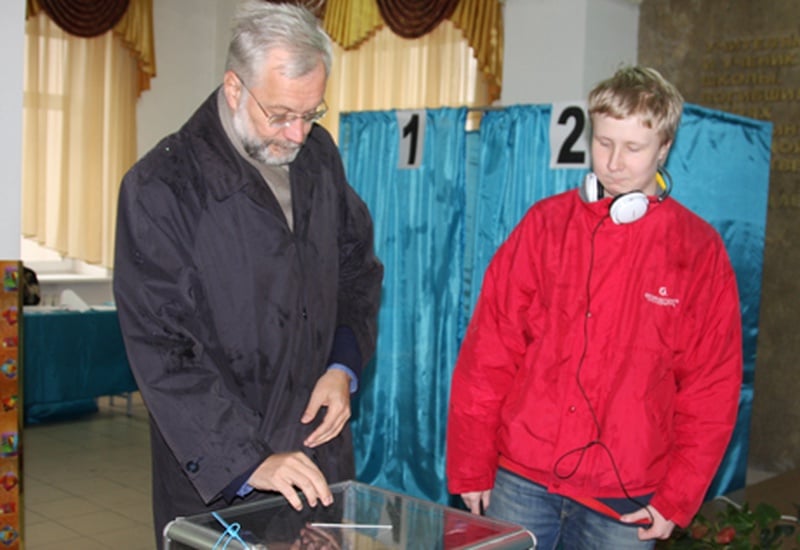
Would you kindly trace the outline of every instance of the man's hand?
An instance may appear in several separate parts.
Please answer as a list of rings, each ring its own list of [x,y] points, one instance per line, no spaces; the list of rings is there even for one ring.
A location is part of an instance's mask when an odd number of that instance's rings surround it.
[[[310,397],[309,402],[301,419],[302,423],[307,424],[315,418],[322,406],[328,407],[322,422],[304,441],[304,445],[313,448],[321,445],[333,439],[340,434],[351,415],[350,402],[350,378],[344,371],[336,369],[329,369],[317,382]]]
[[[632,513],[621,516],[620,521],[624,523],[635,523],[645,521],[649,523],[652,515],[652,524],[648,527],[640,527],[638,530],[638,537],[640,540],[665,539],[669,538],[675,526],[674,522],[666,519],[653,507],[648,505],[646,508],[642,508]]]
[[[491,490],[486,490],[482,491],[478,491],[462,493],[461,496],[463,500],[470,512],[477,515],[481,515],[482,510],[488,508],[490,501]]]
[[[276,491],[281,493],[289,502],[292,507],[297,510],[302,510],[302,502],[295,489],[302,491],[311,507],[315,507],[319,501],[326,507],[333,502],[333,497],[323,474],[312,460],[301,452],[272,454],[260,464],[249,478],[248,484],[256,489]]]
[[[307,550],[341,550],[342,546],[334,536],[325,529],[319,529],[309,525],[301,530],[299,538],[296,542],[297,546],[292,545],[292,548]]]

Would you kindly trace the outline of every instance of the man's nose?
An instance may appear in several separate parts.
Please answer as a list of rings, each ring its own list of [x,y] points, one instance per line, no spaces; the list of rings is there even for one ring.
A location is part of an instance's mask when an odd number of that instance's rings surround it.
[[[297,117],[292,119],[288,126],[285,127],[283,132],[286,139],[296,143],[302,143],[305,139],[308,129],[310,129],[310,124],[304,121],[302,117]]]

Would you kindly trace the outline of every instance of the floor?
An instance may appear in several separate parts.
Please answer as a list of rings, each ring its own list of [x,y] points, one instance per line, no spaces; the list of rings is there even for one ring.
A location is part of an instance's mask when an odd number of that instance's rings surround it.
[[[149,438],[147,415],[138,394],[134,394],[129,417],[125,400],[121,397],[100,399],[98,413],[71,421],[24,427],[23,433],[23,462],[24,550],[95,550],[113,548],[117,550],[151,550],[155,547],[151,516]]]
[[[129,417],[125,400],[119,397],[100,399],[98,413],[67,422],[28,426],[23,430],[24,482],[24,550],[95,550],[111,548],[118,550],[150,550],[154,548],[150,503],[149,431],[146,411],[138,395],[134,394]],[[771,477],[773,473],[749,470],[748,485]]]

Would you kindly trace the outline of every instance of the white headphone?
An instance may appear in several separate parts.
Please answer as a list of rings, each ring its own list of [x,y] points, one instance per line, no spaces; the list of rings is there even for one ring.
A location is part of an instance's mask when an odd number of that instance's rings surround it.
[[[640,191],[632,191],[618,195],[613,199],[609,207],[609,216],[615,224],[623,224],[635,222],[645,215],[649,206],[649,200],[646,194]],[[579,191],[583,200],[587,202],[595,202],[605,197],[605,191],[601,183],[593,172],[588,172]],[[662,202],[670,193],[672,186],[672,180],[665,168],[659,168],[656,174],[656,180],[660,188],[660,192],[657,201]]]

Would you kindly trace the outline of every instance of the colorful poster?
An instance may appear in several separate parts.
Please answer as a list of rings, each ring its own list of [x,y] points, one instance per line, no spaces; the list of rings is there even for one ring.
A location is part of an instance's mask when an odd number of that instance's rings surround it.
[[[22,526],[20,453],[21,423],[20,380],[20,330],[22,313],[21,296],[22,291],[21,264],[17,261],[0,261],[0,271],[2,275],[2,288],[0,292],[0,550],[20,548]]]

